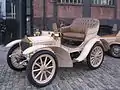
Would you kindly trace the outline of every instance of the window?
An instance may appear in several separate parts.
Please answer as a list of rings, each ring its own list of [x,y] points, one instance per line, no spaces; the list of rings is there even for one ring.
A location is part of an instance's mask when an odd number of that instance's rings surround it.
[[[116,0],[92,0],[92,4],[105,5],[114,5],[114,1]]]
[[[99,30],[97,34],[100,36],[112,35],[113,33],[112,29],[113,27],[106,25],[100,25]]]
[[[82,4],[83,2],[83,0],[57,0],[58,3],[63,4]]]
[[[15,13],[16,15],[15,10],[15,4],[9,0],[6,0],[6,17],[9,18],[15,18]]]

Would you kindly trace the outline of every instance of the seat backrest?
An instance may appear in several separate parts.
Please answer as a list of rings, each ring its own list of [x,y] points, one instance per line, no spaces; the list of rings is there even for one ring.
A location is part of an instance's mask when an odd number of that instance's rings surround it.
[[[88,28],[92,28],[96,27],[99,23],[99,20],[90,18],[76,18],[70,26],[72,32],[86,33],[86,32]]]

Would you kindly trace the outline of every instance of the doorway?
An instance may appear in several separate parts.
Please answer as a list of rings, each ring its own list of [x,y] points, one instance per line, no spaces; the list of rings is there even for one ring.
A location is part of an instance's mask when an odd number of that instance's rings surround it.
[[[6,25],[6,30],[4,38],[4,44],[6,44],[10,42],[11,41],[16,39],[18,34],[17,33],[18,31],[17,30],[18,26],[16,20],[16,9],[15,0],[6,0],[6,21],[5,19]]]

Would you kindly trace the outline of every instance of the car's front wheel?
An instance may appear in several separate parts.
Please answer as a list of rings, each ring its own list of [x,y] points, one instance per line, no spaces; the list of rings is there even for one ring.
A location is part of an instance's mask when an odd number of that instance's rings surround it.
[[[17,44],[12,47],[11,48],[8,52],[7,57],[7,62],[10,68],[16,71],[22,71],[26,69],[26,68],[27,67],[19,62],[24,61],[22,60],[26,58],[22,57],[21,56],[21,50],[19,46],[19,44]]]
[[[27,72],[27,77],[30,83],[34,85],[34,86],[41,87],[48,85],[54,78],[56,74],[57,66],[56,56],[51,52],[46,50],[42,50],[44,51],[41,51],[33,55],[28,63]]]
[[[87,63],[89,68],[91,69],[95,69],[99,68],[102,63],[104,59],[104,51],[102,47],[99,43],[96,43],[91,50],[87,58]]]
[[[115,57],[116,58],[120,58],[120,45],[112,45],[110,49],[110,52],[111,56]]]

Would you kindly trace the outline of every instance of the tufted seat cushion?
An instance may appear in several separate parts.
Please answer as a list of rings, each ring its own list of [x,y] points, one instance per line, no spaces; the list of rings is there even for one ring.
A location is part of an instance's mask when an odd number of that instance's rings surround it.
[[[97,26],[99,21],[91,18],[75,18],[77,19],[73,20],[73,23],[71,25],[64,27],[61,28],[61,32],[63,35],[63,39],[66,38],[72,40],[78,40],[79,41],[84,40],[88,31],[88,29],[92,29],[92,28],[96,27],[96,24]]]

